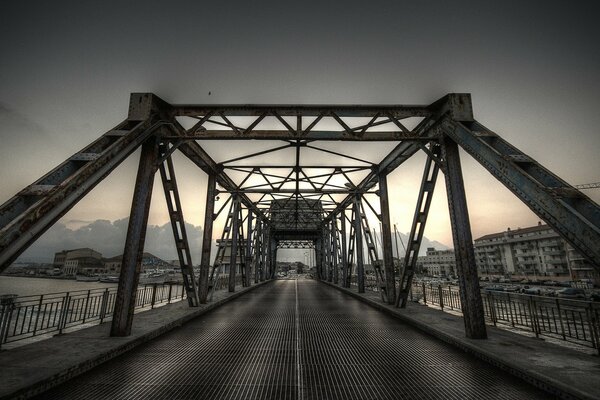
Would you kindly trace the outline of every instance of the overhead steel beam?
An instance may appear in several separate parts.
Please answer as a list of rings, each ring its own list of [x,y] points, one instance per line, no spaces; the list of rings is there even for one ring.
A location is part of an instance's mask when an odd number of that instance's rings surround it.
[[[187,135],[183,140],[189,141],[194,140],[245,140],[249,139],[258,140],[289,140],[304,139],[330,141],[417,141],[429,140],[411,132],[393,131],[368,131],[355,136],[344,131],[311,131],[301,135],[295,134],[289,131],[275,130],[256,130],[246,133],[223,130],[200,130],[191,135]],[[182,138],[177,136],[166,136],[164,140],[176,140]]]
[[[159,130],[165,128],[165,123],[157,119],[138,119],[133,108],[133,115],[78,152],[38,180],[24,189],[0,207],[0,272],[4,270],[29,246],[100,182],[147,139]]]
[[[476,121],[468,123],[455,122],[448,118],[443,123],[444,132],[464,149],[519,198],[535,213],[579,251],[588,258],[598,271],[600,271],[600,206],[584,194],[548,170],[531,158]]]
[[[434,140],[441,135],[441,123],[445,117],[452,118],[459,121],[473,121],[472,107],[470,94],[449,94],[428,106],[430,112],[426,119],[422,121],[412,132],[430,140]],[[356,186],[358,190],[366,191],[375,186],[378,182],[378,174],[389,174],[395,169],[420,150],[422,144],[414,142],[403,142],[398,145]],[[329,213],[325,220],[328,220],[339,211],[348,207],[352,204],[354,195],[350,194],[343,200],[339,204],[334,210]]]
[[[431,105],[216,105],[213,104],[209,105],[172,105],[170,112],[173,117],[178,116],[188,116],[223,115],[229,117],[233,117],[254,116],[259,117],[265,115],[293,116],[294,117],[302,116],[309,117],[329,116],[334,114],[340,117],[370,117],[382,115],[390,115],[396,118],[421,117],[426,117],[432,114]]]

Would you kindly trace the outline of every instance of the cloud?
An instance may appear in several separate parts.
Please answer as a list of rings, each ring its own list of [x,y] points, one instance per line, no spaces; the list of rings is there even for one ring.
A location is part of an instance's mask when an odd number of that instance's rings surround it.
[[[24,261],[51,262],[55,253],[61,250],[88,247],[100,252],[105,257],[110,257],[122,254],[124,246],[128,224],[128,217],[112,222],[108,220],[96,220],[73,230],[62,223],[57,223],[51,228],[27,250],[23,254],[20,259]],[[144,251],[151,253],[160,258],[167,260],[178,259],[170,223],[161,226],[148,225]],[[200,260],[201,244],[203,231],[201,227],[186,223],[186,230],[191,249],[192,262],[197,265]]]

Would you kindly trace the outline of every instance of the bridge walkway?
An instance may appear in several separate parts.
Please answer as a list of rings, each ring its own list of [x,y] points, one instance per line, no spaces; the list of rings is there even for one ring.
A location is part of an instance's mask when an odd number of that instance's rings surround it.
[[[548,394],[468,354],[462,352],[329,286],[310,280],[283,280],[262,286],[152,341],[147,343],[39,396],[44,399],[402,399],[549,399]]]

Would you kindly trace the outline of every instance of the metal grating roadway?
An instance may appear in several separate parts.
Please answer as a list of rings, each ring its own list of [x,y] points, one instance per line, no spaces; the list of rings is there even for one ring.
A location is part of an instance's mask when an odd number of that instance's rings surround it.
[[[37,399],[392,399],[549,399],[549,395],[475,358],[422,333],[334,289],[310,280],[283,280],[261,287],[171,332],[133,350],[41,395]]]

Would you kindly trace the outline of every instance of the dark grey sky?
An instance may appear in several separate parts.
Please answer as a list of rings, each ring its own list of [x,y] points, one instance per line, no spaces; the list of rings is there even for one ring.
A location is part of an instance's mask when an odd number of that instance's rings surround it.
[[[476,118],[571,183],[576,184],[600,180],[599,154],[600,26],[597,21],[600,9],[597,2],[508,1],[494,2],[429,1],[261,2],[141,1],[135,2],[54,1],[50,2],[4,2],[0,9],[0,136],[3,142],[0,151],[0,203],[125,118],[130,92],[153,92],[173,103],[429,103],[449,92],[471,92]],[[535,217],[473,162],[465,159],[465,173],[475,236],[497,229],[534,223]],[[120,176],[109,179],[114,194],[98,193],[68,214],[67,218],[89,220],[100,218],[113,220],[127,216],[134,159],[123,166]],[[409,228],[414,199],[402,193],[403,182],[414,182],[399,172],[392,196],[399,202],[393,211],[402,231]],[[430,238],[450,243],[443,192],[439,190],[435,223],[428,228]],[[201,225],[203,189],[199,192],[190,185],[187,216],[194,225]],[[204,177],[184,165],[182,174],[202,186]],[[165,223],[166,214],[156,211],[150,221]],[[600,196],[597,191],[588,193],[598,202]]]

